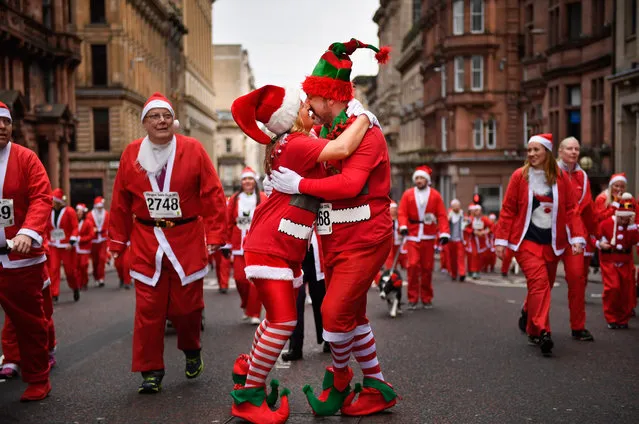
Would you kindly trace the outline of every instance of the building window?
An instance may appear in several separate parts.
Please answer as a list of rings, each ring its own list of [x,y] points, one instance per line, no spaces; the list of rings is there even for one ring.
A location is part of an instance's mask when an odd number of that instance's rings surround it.
[[[232,151],[232,139],[230,138],[226,138],[225,143],[225,149],[226,153],[231,153]]]
[[[106,0],[90,0],[90,18],[92,24],[102,24],[106,23],[105,4]]]
[[[496,120],[494,119],[490,119],[486,124],[486,147],[489,149],[495,149],[496,147]]]
[[[91,45],[91,52],[92,60],[91,64],[92,68],[92,82],[94,86],[107,86],[107,46],[94,44],[95,45]]]
[[[571,85],[573,86],[568,86],[566,87],[567,91],[567,105],[570,106],[581,106],[582,101],[581,98],[581,87],[578,85]]]
[[[604,132],[604,77],[600,78],[594,79],[591,82],[591,145],[594,146],[601,146],[603,142]]]
[[[553,47],[558,45],[560,41],[559,34],[559,13],[560,11],[558,3],[549,9],[549,39],[548,37],[549,46]]]
[[[599,34],[603,31],[603,27],[605,23],[605,0],[592,0],[592,12],[591,16],[592,22],[592,34],[595,35]]]
[[[472,75],[471,84],[471,90],[476,91],[483,91],[483,82],[484,78],[483,65],[484,64],[482,56],[471,56],[471,77]]]
[[[638,0],[625,0],[625,8],[624,12],[625,20],[625,38],[631,38],[636,36],[637,28],[637,4]]]
[[[110,151],[109,117],[109,108],[95,108],[93,111],[93,127],[94,147],[94,151]]]
[[[441,71],[441,97],[444,98],[446,97],[447,88],[447,84],[446,65],[442,63],[440,73]]]
[[[482,149],[484,146],[484,125],[482,119],[476,119],[473,124],[473,145],[475,149]]]
[[[581,110],[568,110],[566,116],[567,120],[567,124],[566,128],[568,136],[572,136],[578,138],[576,139],[581,139]]]
[[[464,0],[454,0],[453,7],[453,35],[460,35],[464,33]]]
[[[454,78],[455,92],[464,92],[464,58],[460,56],[454,57],[454,71],[455,73]]]
[[[413,25],[417,24],[421,18],[421,6],[422,0],[413,0],[412,5],[412,15]]]
[[[566,5],[567,13],[567,32],[568,40],[572,41],[581,39],[582,27],[582,6],[580,1],[576,3],[570,3]]]
[[[51,29],[52,29],[53,21],[53,16],[52,0],[43,0],[42,3],[42,23],[46,28]]]
[[[43,71],[45,102],[48,104],[56,103],[56,98],[55,94],[56,90],[55,83],[55,74],[53,69],[49,68],[50,69],[44,69]]]
[[[499,214],[501,208],[502,202],[502,185],[477,185],[475,188],[475,193],[477,193],[481,196],[482,202],[482,207],[484,211],[487,215],[491,213]]]
[[[484,33],[484,0],[471,0],[470,3],[471,27],[471,33]]]
[[[441,150],[444,152],[448,151],[447,150],[447,118],[445,117],[441,117]]]

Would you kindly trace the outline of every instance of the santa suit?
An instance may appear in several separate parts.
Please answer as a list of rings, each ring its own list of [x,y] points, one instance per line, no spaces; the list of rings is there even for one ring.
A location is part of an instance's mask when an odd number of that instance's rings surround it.
[[[465,260],[464,234],[465,222],[464,212],[460,210],[457,214],[453,210],[449,210],[448,217],[449,227],[451,236],[448,244],[444,248],[448,253],[448,270],[451,278],[464,277],[466,273]]]
[[[433,297],[432,280],[432,273],[434,266],[434,258],[435,238],[440,237],[449,237],[449,225],[445,207],[439,192],[428,185],[424,190],[420,190],[415,187],[405,191],[401,199],[398,212],[400,227],[400,231],[405,228],[408,230],[407,240],[408,260],[408,303],[418,303],[421,287],[421,299],[424,304],[430,303]]]
[[[88,271],[89,261],[91,253],[92,241],[94,238],[95,232],[95,228],[90,214],[88,214],[85,219],[84,219],[78,223],[78,235],[79,239],[75,246],[77,267],[77,275],[79,287],[87,287],[88,283]]]
[[[51,281],[51,291],[54,298],[59,296],[60,292],[60,279],[61,265],[63,265],[68,286],[74,291],[80,288],[77,277],[76,252],[73,244],[77,243],[78,237],[78,220],[74,209],[69,206],[64,206],[57,213],[55,209],[51,211],[49,223],[50,239],[49,248],[49,260],[48,262]]]
[[[220,289],[228,289],[229,285],[228,285],[230,273],[231,265],[231,259],[224,255],[220,248],[210,256],[210,262],[215,262],[215,268],[216,276]]]
[[[567,249],[562,256],[565,272],[565,277],[568,287],[568,296],[570,315],[571,330],[584,330],[586,317],[585,310],[585,291],[589,266],[590,258],[595,252],[591,243],[587,243],[584,254],[574,255],[571,249]],[[569,171],[568,166],[560,160],[558,164],[569,181],[577,198],[578,206],[578,216],[588,236],[596,234],[597,230],[594,216],[592,196],[590,185],[586,172],[577,164],[573,170]],[[590,240],[590,236],[585,239]]]
[[[241,298],[241,308],[245,310],[246,317],[260,317],[261,305],[257,291],[247,278],[244,269],[246,267],[243,246],[244,240],[251,226],[251,222],[256,208],[260,203],[265,201],[267,197],[264,193],[255,191],[251,194],[241,192],[234,194],[228,202],[228,221],[229,234],[228,238],[231,242],[232,247],[234,277],[239,294]]]
[[[131,269],[130,274],[136,281],[136,307],[133,346],[133,372],[164,369],[163,357],[165,320],[170,319],[178,334],[178,349],[185,351],[199,350],[201,317],[203,306],[203,277],[209,272],[206,244],[225,245],[225,215],[226,203],[222,187],[208,155],[202,146],[196,139],[176,134],[165,148],[169,149],[166,163],[156,175],[145,171],[139,161],[147,157],[144,152],[153,147],[147,137],[134,141],[128,145],[122,154],[114,186],[109,229],[109,249],[115,254],[123,253],[130,239]],[[156,217],[164,210],[166,214],[173,213],[181,218],[153,220],[151,209]],[[155,204],[153,198],[165,199]],[[165,200],[178,199],[173,203]],[[143,148],[143,156],[138,157]]]
[[[585,232],[581,221],[576,215],[578,206],[569,179],[558,170],[557,182],[550,187],[545,182],[544,172],[529,168],[529,182],[523,175],[522,168],[518,168],[511,177],[503,203],[499,221],[495,233],[497,246],[507,247],[515,251],[515,256],[527,279],[528,292],[526,301],[528,313],[527,333],[532,336],[539,336],[543,330],[550,333],[549,317],[550,305],[550,290],[555,280],[557,263],[560,257],[567,249],[571,249],[570,244],[580,243],[585,245]]]
[[[617,224],[617,217],[613,216],[601,222],[599,227],[600,239],[597,244],[600,250],[600,266],[604,288],[602,297],[605,320],[610,324],[627,324],[631,315],[633,304],[630,300],[636,297],[635,286],[635,278],[632,248],[639,243],[639,232],[635,223],[628,225]],[[606,242],[611,244],[611,249],[605,250],[601,249],[599,242]]]
[[[491,231],[494,226],[488,217],[481,215],[483,216],[472,216],[469,223],[464,230],[466,238],[466,249],[468,258],[469,272],[476,273],[483,269],[482,265],[487,261],[485,259],[487,252],[489,255],[491,247],[489,233],[477,236],[476,231],[482,231],[486,230]]]
[[[21,363],[23,380],[28,383],[40,383],[48,381],[49,374],[48,353],[49,335],[49,323],[44,312],[43,281],[45,262],[46,228],[52,204],[50,183],[46,171],[34,152],[10,141],[0,152],[0,198],[4,202],[0,224],[0,285],[0,305],[15,327],[18,347],[22,357]],[[33,241],[30,252],[24,255],[7,251],[7,240],[11,240],[20,234],[28,235]],[[13,216],[12,223],[8,217],[10,208],[5,202],[11,200],[13,207]]]
[[[103,282],[105,277],[105,271],[107,256],[107,233],[109,226],[109,221],[110,217],[109,212],[104,209],[95,208],[88,214],[92,219],[92,221],[95,225],[95,230],[91,248],[91,259],[93,266],[93,276],[95,281]]]

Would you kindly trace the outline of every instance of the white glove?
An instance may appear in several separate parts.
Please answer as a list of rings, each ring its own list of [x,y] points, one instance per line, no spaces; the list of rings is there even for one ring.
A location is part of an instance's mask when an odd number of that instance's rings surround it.
[[[279,170],[272,171],[270,179],[272,184],[273,188],[279,192],[287,194],[300,194],[299,185],[302,177],[294,171],[284,167],[279,167]]]
[[[372,128],[373,126],[377,126],[381,128],[381,126],[378,120],[375,115],[371,112],[366,110],[363,106],[357,99],[353,98],[354,99],[350,100],[347,106],[346,113],[347,116],[359,116],[365,114],[368,118],[370,122],[369,128]]]
[[[266,175],[263,180],[263,190],[266,195],[269,196],[271,195],[273,188],[272,182],[271,181],[268,175]]]

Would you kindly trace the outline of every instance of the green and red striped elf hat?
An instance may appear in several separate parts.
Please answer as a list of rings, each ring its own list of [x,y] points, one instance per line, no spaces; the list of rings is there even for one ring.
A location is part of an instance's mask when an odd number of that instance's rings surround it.
[[[352,62],[349,57],[356,50],[362,48],[370,49],[374,51],[376,60],[381,64],[387,63],[389,59],[390,47],[386,46],[379,48],[369,44],[365,44],[360,41],[353,38],[349,41],[344,43],[333,43],[323,55],[310,76],[306,78],[301,87],[308,96],[317,96],[343,102],[348,102],[354,97],[353,86],[350,80],[350,76],[352,67]]]

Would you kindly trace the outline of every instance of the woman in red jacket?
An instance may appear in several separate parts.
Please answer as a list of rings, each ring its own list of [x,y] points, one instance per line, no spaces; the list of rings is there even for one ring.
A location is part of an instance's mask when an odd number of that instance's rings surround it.
[[[499,221],[495,233],[496,255],[503,259],[505,247],[515,251],[515,256],[527,279],[527,331],[530,343],[540,346],[543,356],[551,356],[554,344],[551,338],[549,319],[551,288],[555,279],[558,260],[565,250],[571,246],[574,254],[581,254],[585,245],[584,230],[580,219],[576,218],[577,203],[569,182],[559,169],[552,153],[552,134],[543,134],[530,137],[527,150],[527,160],[522,168],[517,169],[511,177],[503,203]],[[565,230],[568,226],[571,238]]]
[[[274,190],[271,195],[256,208],[243,247],[246,264],[245,274],[255,285],[267,314],[256,331],[250,355],[240,355],[233,369],[234,391],[230,394],[233,398],[232,415],[253,423],[284,423],[290,414],[285,389],[282,394],[282,404],[276,412],[269,409],[277,397],[266,396],[265,382],[281,351],[297,325],[296,290],[302,283],[301,265],[304,258],[320,204],[319,199],[305,195],[290,195]],[[366,133],[373,118],[360,117],[334,140],[312,138],[308,135],[313,125],[309,104],[300,102],[299,90],[286,90],[280,87],[267,85],[235,100],[231,108],[234,119],[243,132],[259,143],[267,145],[265,155],[265,170],[267,174],[281,166],[292,169],[304,177],[322,177],[324,172],[318,164],[323,161],[344,159],[354,152]],[[262,122],[276,136],[272,139],[257,126],[256,121]]]

